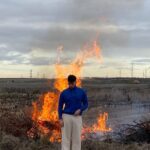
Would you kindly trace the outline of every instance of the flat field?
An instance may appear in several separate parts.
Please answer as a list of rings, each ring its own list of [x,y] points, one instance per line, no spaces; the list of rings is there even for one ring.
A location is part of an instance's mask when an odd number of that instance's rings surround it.
[[[82,86],[86,91],[88,96],[89,104],[89,109],[83,113],[83,124],[90,126],[97,122],[97,117],[107,111],[108,115],[107,126],[115,130],[119,130],[118,127],[124,124],[130,124],[143,120],[150,120],[150,79],[124,78],[83,78],[82,81]],[[25,136],[21,135],[26,133],[27,128],[24,130],[18,126],[18,130],[16,135],[12,134],[14,130],[12,126],[18,124],[15,122],[24,122],[26,127],[31,127],[31,121],[30,121],[32,106],[32,102],[38,100],[39,96],[49,91],[55,91],[53,84],[54,80],[52,79],[27,79],[22,78],[18,79],[0,79],[0,117],[1,121],[0,126],[0,150],[46,150],[50,149],[55,150],[60,149],[60,144],[56,143],[50,143],[46,137],[35,140],[29,139]],[[146,150],[150,149],[150,145],[147,143],[142,143],[130,142],[126,144],[121,143],[117,142],[107,141],[100,141],[92,139],[90,140],[86,140],[82,142],[82,150],[124,150],[129,149],[138,150]]]

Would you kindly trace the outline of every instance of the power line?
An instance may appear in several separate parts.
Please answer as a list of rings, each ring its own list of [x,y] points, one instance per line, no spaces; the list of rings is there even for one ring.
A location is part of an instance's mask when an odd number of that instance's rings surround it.
[[[120,69],[119,73],[120,75],[120,79],[122,76],[122,69]]]
[[[32,68],[30,71],[30,78],[32,78]]]
[[[134,73],[134,63],[130,64],[132,65],[131,68],[131,76],[133,79]]]

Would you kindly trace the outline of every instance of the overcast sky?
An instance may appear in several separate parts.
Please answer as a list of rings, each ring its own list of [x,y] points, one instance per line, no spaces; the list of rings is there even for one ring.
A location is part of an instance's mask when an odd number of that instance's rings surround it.
[[[136,64],[135,70],[137,74],[142,75],[144,69],[149,67],[150,59],[150,1],[148,0],[43,0],[0,0],[0,69],[1,73],[0,77],[15,77],[22,76],[27,77],[31,68],[35,75],[44,73],[49,77],[54,75],[53,70],[53,65],[56,61],[57,53],[57,48],[60,44],[64,46],[64,54],[61,59],[64,64],[70,61],[85,44],[97,39],[98,43],[101,45],[103,58],[103,64],[98,64],[92,63],[85,65],[85,71],[87,76],[118,76],[119,68],[123,68],[125,76],[130,74],[130,64],[132,63]]]

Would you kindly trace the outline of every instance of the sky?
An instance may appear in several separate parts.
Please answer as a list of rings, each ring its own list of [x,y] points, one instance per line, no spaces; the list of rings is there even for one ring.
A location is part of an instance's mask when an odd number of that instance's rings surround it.
[[[85,44],[90,43],[96,39],[101,48],[102,57],[104,62],[100,63],[93,61],[84,65],[82,76],[112,77],[125,76],[131,76],[131,72],[132,64],[134,64],[134,76],[138,77],[145,76],[150,76],[150,16],[149,18],[150,10],[150,0],[43,0],[0,0],[0,73],[0,77],[29,77],[31,68],[33,73],[33,77],[42,77],[44,76],[49,78],[55,76],[54,69],[54,65],[56,62],[58,53],[57,48],[62,44],[64,48],[61,58],[61,63],[65,65],[71,61],[82,48]]]

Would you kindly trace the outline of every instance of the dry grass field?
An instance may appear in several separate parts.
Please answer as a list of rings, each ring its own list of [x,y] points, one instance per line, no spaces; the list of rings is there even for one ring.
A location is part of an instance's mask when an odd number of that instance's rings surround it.
[[[83,123],[86,125],[91,125],[96,121],[99,114],[104,112],[108,112],[108,120],[107,125],[111,127],[114,131],[118,131],[121,129],[119,127],[125,124],[133,124],[133,122],[137,122],[143,120],[150,120],[150,79],[141,79],[119,78],[86,78],[82,80],[82,87],[87,91],[89,102],[89,108],[83,115]],[[32,106],[32,102],[37,101],[40,95],[49,91],[56,91],[53,87],[53,80],[41,79],[0,79],[0,144],[0,150],[60,150],[60,143],[50,143],[48,137],[42,137],[35,140],[27,138],[26,133],[32,126],[31,114]],[[85,150],[150,150],[150,145],[146,141],[144,142],[128,141],[127,143],[110,140],[103,141],[96,139],[90,139],[82,141],[82,149]]]

